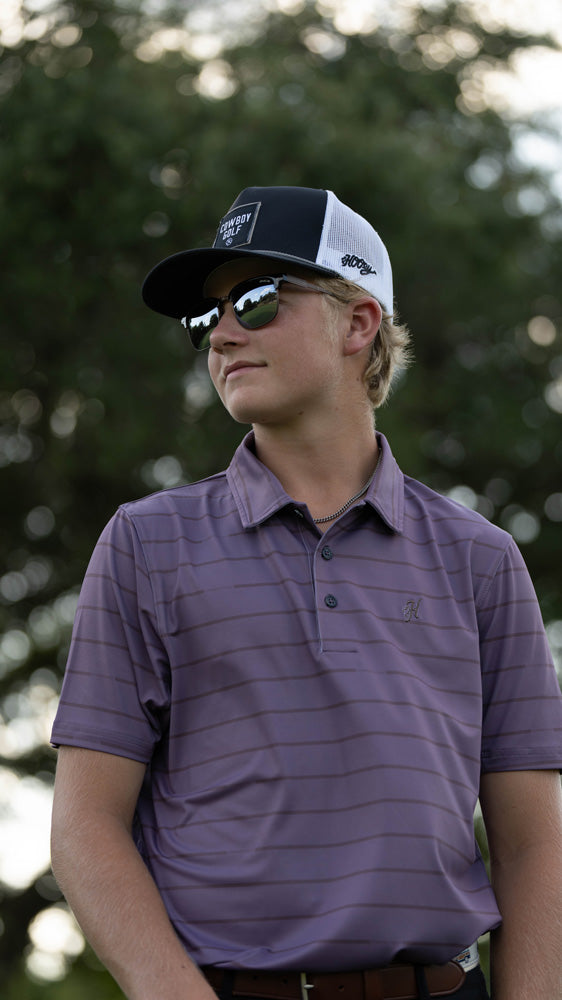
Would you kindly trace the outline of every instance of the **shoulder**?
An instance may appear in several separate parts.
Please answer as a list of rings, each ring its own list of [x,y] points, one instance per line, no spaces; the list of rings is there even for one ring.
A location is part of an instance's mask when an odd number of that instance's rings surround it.
[[[412,524],[423,523],[431,526],[435,534],[442,536],[450,541],[477,541],[505,551],[513,541],[511,535],[478,512],[449,497],[439,493],[422,483],[405,475],[404,481],[405,511]]]
[[[220,473],[204,480],[160,491],[142,498],[126,502],[119,506],[104,528],[98,540],[90,565],[100,560],[132,558],[135,563],[142,565],[152,561],[147,554],[166,553],[166,559],[171,556],[179,540],[192,540],[196,542],[222,533],[222,527],[231,522],[234,504],[225,473]]]
[[[161,533],[168,537],[172,526],[176,525],[176,531],[182,534],[196,530],[198,524],[213,522],[218,524],[234,512],[235,506],[225,471],[203,480],[160,491],[140,499],[121,504],[114,518],[127,522],[141,538],[154,537]]]
[[[167,514],[216,501],[220,502],[229,491],[227,480],[225,471],[202,480],[159,491],[144,497],[123,503],[118,511],[132,520]]]
[[[472,576],[474,595],[478,602],[483,601],[493,581],[501,574],[525,576],[527,571],[520,553],[511,535],[479,513],[413,479],[405,477],[404,491],[405,501],[405,513],[404,532],[417,547],[423,546],[427,550],[433,546],[439,553],[440,559],[450,572],[461,573],[464,567]]]

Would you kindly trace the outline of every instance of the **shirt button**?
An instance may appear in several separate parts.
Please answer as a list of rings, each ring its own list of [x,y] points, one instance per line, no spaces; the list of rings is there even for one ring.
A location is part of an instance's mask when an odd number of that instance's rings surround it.
[[[333,557],[333,552],[330,547],[327,545],[322,548],[321,555],[324,560],[331,560]]]
[[[338,604],[337,598],[332,594],[327,594],[324,599],[325,605],[330,608],[335,608]]]

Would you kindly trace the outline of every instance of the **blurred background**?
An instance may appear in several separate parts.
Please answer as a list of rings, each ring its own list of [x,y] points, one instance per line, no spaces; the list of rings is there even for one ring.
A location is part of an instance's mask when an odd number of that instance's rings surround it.
[[[277,184],[327,187],[374,223],[391,251],[398,311],[413,333],[417,360],[377,418],[405,472],[464,503],[514,534],[534,579],[557,665],[562,661],[562,582],[559,570],[562,512],[562,137],[562,12],[556,0],[459,0],[447,4],[368,0],[190,0],[24,0],[3,0],[0,15],[0,226],[2,299],[0,314],[0,545],[0,978],[3,1000],[107,1000],[123,996],[84,943],[48,870],[48,828],[55,755],[48,745],[80,582],[99,532],[119,503],[223,469],[247,428],[231,423],[211,392],[204,357],[193,356],[180,326],[145,310],[138,292],[145,273],[167,253],[212,242],[216,224],[243,186]]]

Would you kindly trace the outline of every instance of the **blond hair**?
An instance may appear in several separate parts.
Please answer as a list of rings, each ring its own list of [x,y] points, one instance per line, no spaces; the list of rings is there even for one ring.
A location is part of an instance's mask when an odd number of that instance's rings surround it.
[[[410,335],[406,326],[394,321],[394,315],[383,311],[380,328],[371,346],[368,362],[363,375],[363,380],[370,403],[375,410],[385,402],[390,392],[394,377],[411,363]],[[314,275],[313,282],[326,291],[332,292],[335,298],[326,296],[327,309],[338,309],[337,302],[348,304],[369,294],[366,291],[353,283],[341,278],[325,278]]]

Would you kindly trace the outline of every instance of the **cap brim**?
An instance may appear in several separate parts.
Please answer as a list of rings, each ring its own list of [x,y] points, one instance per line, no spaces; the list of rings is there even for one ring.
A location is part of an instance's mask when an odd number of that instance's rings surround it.
[[[145,279],[142,288],[142,296],[146,305],[153,310],[164,315],[180,319],[189,310],[197,309],[198,303],[204,304],[203,286],[210,273],[228,261],[246,257],[277,261],[303,267],[310,271],[337,278],[339,272],[292,255],[274,252],[235,249],[227,251],[216,248],[205,248],[179,252],[163,260],[151,270]]]

